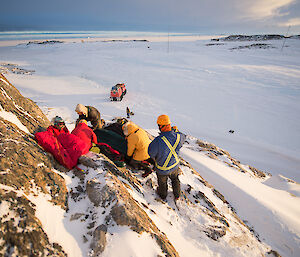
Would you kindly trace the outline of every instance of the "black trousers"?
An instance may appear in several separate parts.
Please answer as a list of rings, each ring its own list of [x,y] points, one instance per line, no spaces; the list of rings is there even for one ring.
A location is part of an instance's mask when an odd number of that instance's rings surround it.
[[[169,177],[171,180],[173,192],[175,198],[179,198],[180,196],[181,189],[180,187],[179,172],[179,168],[177,168],[177,169],[173,171],[168,175],[161,175],[157,174],[158,182],[158,187],[157,192],[159,196],[163,199],[165,199],[167,196],[168,186],[167,182]]]

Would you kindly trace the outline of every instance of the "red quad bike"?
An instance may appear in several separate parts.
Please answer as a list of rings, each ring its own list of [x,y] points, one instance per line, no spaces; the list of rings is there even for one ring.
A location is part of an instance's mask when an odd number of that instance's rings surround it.
[[[124,95],[125,95],[127,91],[124,83],[119,83],[121,84],[116,84],[116,85],[112,87],[110,95],[110,100],[113,101],[120,101],[122,100]]]

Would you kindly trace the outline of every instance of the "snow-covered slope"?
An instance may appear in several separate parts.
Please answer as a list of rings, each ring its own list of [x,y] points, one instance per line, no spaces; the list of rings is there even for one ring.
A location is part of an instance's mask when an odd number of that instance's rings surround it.
[[[6,74],[10,81],[26,96],[34,100],[49,118],[59,115],[66,119],[69,128],[73,129],[76,116],[74,109],[77,103],[96,106],[100,111],[105,120],[110,120],[116,116],[123,116],[127,105],[135,113],[132,120],[156,136],[156,117],[165,112],[183,133],[190,135],[187,143],[181,151],[183,173],[180,177],[185,195],[178,209],[174,206],[170,193],[167,204],[155,200],[156,179],[154,174],[150,175],[151,183],[137,174],[131,174],[136,177],[138,188],[134,187],[123,178],[120,183],[124,186],[139,206],[166,236],[180,256],[243,256],[258,255],[274,250],[283,256],[298,256],[300,231],[299,177],[299,122],[296,118],[299,112],[299,54],[299,40],[288,40],[285,48],[281,51],[282,41],[267,42],[276,48],[258,49],[229,50],[244,43],[230,42],[223,45],[208,45],[208,41],[171,42],[168,48],[167,42],[106,42],[0,47],[1,62],[18,64],[24,69],[35,70],[32,75]],[[106,177],[107,171],[101,167],[95,170],[82,167],[88,173],[80,180],[72,172],[64,175],[69,192],[79,193],[78,201],[71,200],[68,213],[58,215],[54,206],[53,212],[37,211],[51,242],[58,242],[72,256],[85,256],[93,237],[91,230],[102,225],[102,209],[94,208],[84,189],[88,181],[95,179],[110,184]],[[162,249],[152,237],[144,233],[138,234],[119,226],[111,224],[106,232],[107,246],[102,255],[111,256],[119,253],[120,249],[129,256],[145,256],[146,251],[150,256],[162,255]],[[109,102],[109,87],[120,82],[126,82],[128,93],[122,102]],[[96,222],[89,230],[93,215],[81,216],[85,211],[95,213]],[[2,118],[9,117],[7,110],[1,109]],[[231,155],[217,147],[208,142],[227,150]],[[52,231],[54,223],[60,225]],[[37,203],[45,200],[31,199]],[[134,247],[137,240],[140,247]],[[58,217],[59,221],[50,217]],[[234,133],[227,132],[234,129]]]

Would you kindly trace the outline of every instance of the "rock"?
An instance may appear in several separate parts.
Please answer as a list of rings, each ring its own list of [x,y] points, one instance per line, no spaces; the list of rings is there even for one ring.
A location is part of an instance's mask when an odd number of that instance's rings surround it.
[[[9,71],[15,74],[30,75],[31,75],[36,71],[32,70],[29,70],[21,68],[19,68],[17,64],[3,63],[1,63],[0,66],[0,73],[8,73]]]
[[[41,193],[47,195],[52,203],[66,210],[68,208],[67,197],[67,190],[64,179],[54,171],[54,166],[55,162],[53,157],[43,151],[38,145],[31,135],[21,130],[14,124],[0,117],[0,182],[1,186],[0,193],[0,204],[1,208],[0,221],[0,249],[4,256],[67,256],[59,244],[54,244],[50,243],[47,235],[42,228],[42,224],[35,216],[35,212],[36,206],[26,198],[26,194],[34,195]],[[15,115],[31,134],[40,126],[46,126],[50,123],[38,107],[30,100],[22,96],[17,89],[10,84],[2,74],[0,76],[0,104],[2,109]],[[7,218],[13,215],[13,219]]]
[[[102,207],[106,207],[112,202],[115,197],[115,196],[110,187],[106,185],[102,186],[100,182],[95,179],[87,182],[86,187],[86,191],[89,198],[92,203],[97,207],[101,205]]]
[[[61,247],[57,244],[50,243],[48,237],[42,228],[42,224],[40,222],[35,216],[35,205],[30,202],[25,196],[19,196],[13,191],[0,189],[0,207],[1,211],[0,220],[0,249],[4,256],[67,256]],[[12,214],[15,218],[11,218]]]
[[[230,48],[230,50],[235,50],[250,49],[262,49],[275,48],[277,47],[275,47],[270,44],[261,44],[261,43],[259,44],[255,43],[257,44],[246,45]],[[235,131],[231,132],[230,131],[228,132],[232,133]]]
[[[204,233],[210,238],[216,241],[221,237],[223,237],[226,233],[226,228],[223,226],[212,226],[208,227],[208,228],[204,230]]]
[[[37,105],[31,100],[22,96],[18,90],[12,85],[9,82],[1,73],[0,76],[0,88],[1,92],[0,97],[0,103],[5,112],[10,112],[16,116],[24,126],[28,129],[30,133],[35,133],[40,127],[47,128],[50,124],[49,120],[45,116]]]
[[[83,215],[84,217],[84,213],[76,213],[72,215],[70,219],[70,221],[77,220],[81,218]]]
[[[157,242],[166,256],[178,256],[177,252],[168,239],[157,227],[142,208],[137,203],[132,197],[127,190],[127,188],[118,178],[119,175],[124,168],[119,169],[107,161],[102,161],[107,171],[105,174],[99,174],[99,178],[96,177],[86,183],[86,188],[87,194],[92,203],[96,206],[102,207],[111,211],[105,216],[105,223],[107,227],[111,226],[115,224],[121,226],[127,226],[132,230],[138,233],[146,232],[150,234]],[[122,179],[125,179],[129,183],[134,181],[130,172],[122,174]],[[93,248],[97,248],[95,241],[94,242]],[[138,182],[136,186],[137,187],[142,186]],[[103,183],[103,175],[105,179],[105,183]],[[98,249],[102,249],[100,245]]]
[[[266,35],[249,35],[251,36],[243,35],[231,35],[227,37],[221,38],[218,39],[218,41],[254,41],[271,40],[276,40],[283,39],[286,37],[282,35],[272,34],[268,34]],[[215,39],[212,39],[212,41],[216,41]]]
[[[267,253],[267,256],[270,257],[281,257],[281,256],[277,251],[271,250]]]
[[[93,235],[92,243],[91,243],[90,247],[92,251],[90,252],[92,253],[91,255],[92,257],[97,256],[99,256],[104,250],[106,246],[107,242],[106,237],[107,229],[106,225],[103,225],[103,224],[99,226],[94,230]]]
[[[35,44],[40,44],[44,45],[47,44],[51,44],[64,43],[63,41],[53,40],[47,40],[43,41],[30,41],[26,44],[28,45]]]
[[[73,180],[69,184],[70,190],[68,194],[65,182],[60,172],[65,171],[64,167],[59,167],[53,157],[45,152],[34,140],[32,135],[37,129],[47,127],[50,123],[35,104],[22,96],[1,74],[0,87],[0,103],[3,110],[13,113],[27,129],[29,133],[24,132],[16,125],[0,117],[0,209],[0,255],[9,256],[67,256],[63,248],[58,243],[51,243],[43,229],[43,225],[35,215],[37,207],[25,195],[38,195],[43,194],[53,204],[65,210],[65,217],[76,225],[80,222],[80,229],[83,228],[83,234],[75,238],[83,240],[90,251],[82,254],[86,256],[100,256],[108,244],[107,233],[118,233],[117,226],[125,226],[138,234],[147,233],[161,249],[162,255],[174,257],[180,256],[165,233],[159,229],[155,223],[152,215],[161,215],[150,202],[140,201],[144,194],[151,197],[155,195],[154,183],[150,178],[146,181],[138,176],[133,175],[128,169],[118,167],[101,153],[94,159],[98,166],[97,171],[88,168],[84,171],[75,169],[67,174]],[[189,163],[181,158],[180,163],[183,173],[190,172],[198,184],[183,186],[182,197],[182,204],[188,206],[187,213],[180,213],[181,208],[173,209],[165,202],[163,207],[168,208],[168,212],[176,212],[177,218],[187,222],[193,232],[202,234],[206,240],[221,241],[221,244],[227,244],[227,239],[234,242],[235,246],[248,251],[250,246],[255,247],[259,244],[249,231],[247,226],[241,222],[224,197],[217,191],[193,169]],[[198,150],[226,160],[232,165],[238,168],[243,166],[223,150],[211,144],[194,140],[194,147]],[[266,253],[263,247],[260,254]],[[54,170],[58,166],[60,173]],[[68,203],[69,199],[71,204],[68,210]],[[197,214],[200,219],[194,219]],[[204,188],[202,192],[198,187]],[[194,202],[192,196],[196,198]]]
[[[99,164],[98,164],[86,155],[83,155],[79,157],[78,162],[79,163],[84,165],[85,166],[90,167],[94,169],[97,169],[99,166]]]

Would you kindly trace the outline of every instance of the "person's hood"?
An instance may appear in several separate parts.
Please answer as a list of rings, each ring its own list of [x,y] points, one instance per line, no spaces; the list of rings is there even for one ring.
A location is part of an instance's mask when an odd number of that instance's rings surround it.
[[[81,112],[82,113],[86,116],[88,115],[88,111],[87,107],[81,104],[77,104],[75,111],[77,112]]]
[[[123,130],[124,135],[127,136],[133,133],[139,129],[139,127],[137,125],[132,122],[128,122],[124,124],[122,128]]]

